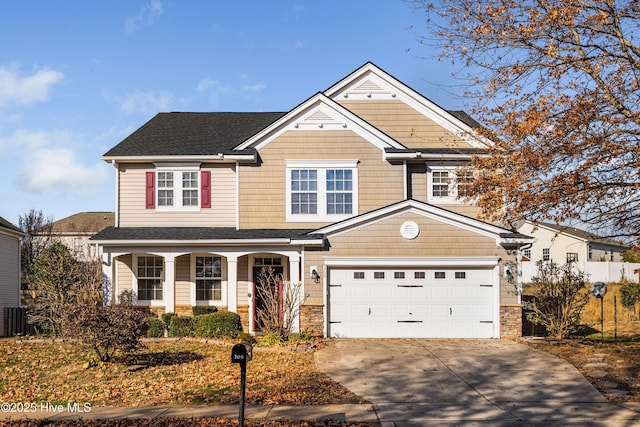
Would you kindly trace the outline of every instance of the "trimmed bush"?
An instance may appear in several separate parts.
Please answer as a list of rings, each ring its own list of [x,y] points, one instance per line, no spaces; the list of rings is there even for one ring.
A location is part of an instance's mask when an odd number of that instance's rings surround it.
[[[148,322],[147,337],[152,338],[158,338],[164,336],[164,326],[163,322],[159,319],[154,317],[149,319],[148,318]]]
[[[77,339],[86,346],[92,348],[101,362],[110,362],[117,350],[125,353],[131,352],[142,346],[140,340],[147,327],[147,318],[148,314],[134,307],[121,305],[117,306],[86,306],[68,305],[64,313],[63,331],[66,337]]]
[[[168,335],[171,337],[189,337],[193,335],[194,328],[193,327],[193,317],[184,317],[174,316],[170,319]]]
[[[218,311],[217,307],[213,306],[193,306],[192,308],[193,316],[197,316],[214,313]]]
[[[215,313],[201,315],[194,318],[194,332],[196,337],[209,338],[215,338],[228,337],[235,338],[242,329],[240,318],[238,314],[230,312],[217,312]]]
[[[257,340],[255,336],[245,332],[238,332],[237,336],[236,338],[241,341],[246,341],[250,343],[255,344],[257,343]]]

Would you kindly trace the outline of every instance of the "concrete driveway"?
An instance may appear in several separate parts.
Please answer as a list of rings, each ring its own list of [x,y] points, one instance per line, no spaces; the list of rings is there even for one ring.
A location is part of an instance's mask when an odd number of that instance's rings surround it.
[[[327,347],[316,353],[316,362],[320,370],[355,393],[371,401],[383,426],[564,426],[568,425],[625,427],[640,425],[640,413],[609,403],[572,365],[554,356],[511,341],[502,340],[354,339],[331,340]]]

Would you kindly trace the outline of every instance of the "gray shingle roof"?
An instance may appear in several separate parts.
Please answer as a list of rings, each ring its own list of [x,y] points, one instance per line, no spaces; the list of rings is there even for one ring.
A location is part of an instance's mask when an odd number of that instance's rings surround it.
[[[13,225],[13,224],[1,217],[0,218],[0,228],[4,228],[11,232],[18,233],[22,234],[23,232],[17,227]]]
[[[236,146],[266,127],[286,113],[280,112],[219,112],[209,113],[174,112],[158,114],[106,153],[104,157],[131,156],[197,155],[215,155],[219,153],[227,154]]]
[[[315,234],[307,235],[312,230],[304,229],[248,229],[238,230],[232,227],[217,227],[213,228],[207,227],[109,227],[91,237],[91,240],[104,241],[114,240],[115,241],[124,240],[159,241],[175,240],[180,241],[219,240],[270,239],[316,239],[323,237]]]
[[[606,245],[615,246],[622,248],[629,248],[629,246],[621,242],[611,239],[596,235],[596,234],[573,227],[551,223],[537,222],[536,224],[550,228],[554,230],[586,240],[592,242]]]

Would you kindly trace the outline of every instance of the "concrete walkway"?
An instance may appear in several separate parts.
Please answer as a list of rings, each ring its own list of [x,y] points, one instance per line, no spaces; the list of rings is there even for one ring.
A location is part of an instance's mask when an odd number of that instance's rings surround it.
[[[0,421],[31,419],[44,419],[55,421],[84,419],[88,420],[109,419],[148,419],[164,417],[194,418],[207,417],[221,417],[233,419],[237,419],[239,415],[239,405],[196,405],[192,406],[123,407],[101,407],[91,408],[86,412],[74,412],[65,407],[60,411],[56,411],[57,408],[37,408],[32,412],[24,413],[0,411]],[[377,423],[377,416],[371,405],[349,404],[343,405],[338,404],[334,405],[304,406],[275,405],[263,406],[246,405],[245,410],[245,419],[308,421],[318,421],[330,419],[335,421],[356,422],[355,421]]]
[[[383,426],[578,426],[640,426],[640,408],[629,403],[624,406],[609,403],[570,363],[554,356],[511,341],[501,340],[422,340],[418,339],[372,340],[333,340],[315,356],[319,369],[355,393],[371,401]]]

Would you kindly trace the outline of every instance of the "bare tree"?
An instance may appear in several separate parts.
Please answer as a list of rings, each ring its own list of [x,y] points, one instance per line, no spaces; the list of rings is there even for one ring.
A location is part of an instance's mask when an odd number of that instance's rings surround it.
[[[302,291],[302,286],[301,282],[297,282],[283,281],[281,274],[276,274],[272,267],[263,267],[256,282],[256,296],[261,302],[261,306],[256,308],[256,314],[258,326],[266,332],[279,334],[286,341],[295,330],[295,322],[299,319],[300,307],[304,302],[306,298]]]
[[[31,209],[25,216],[19,216],[18,226],[25,234],[20,243],[21,249],[21,266],[22,282],[27,284],[35,262],[45,248],[50,244],[52,231],[52,220],[44,215],[40,210]]]

